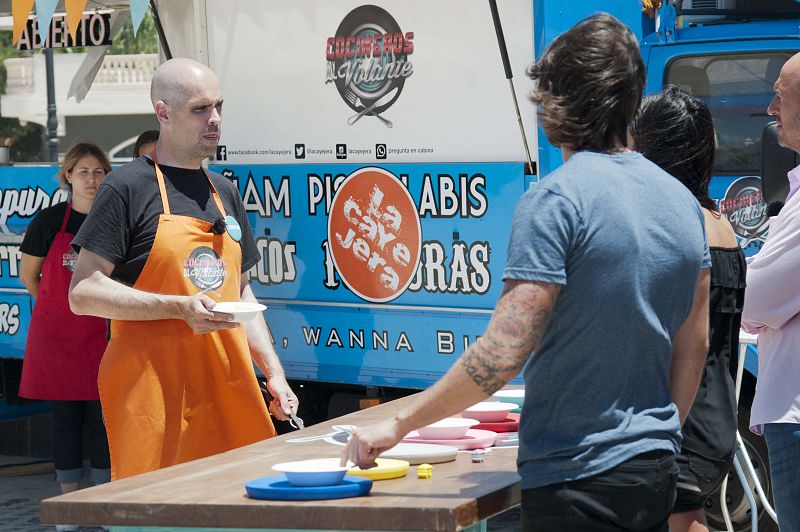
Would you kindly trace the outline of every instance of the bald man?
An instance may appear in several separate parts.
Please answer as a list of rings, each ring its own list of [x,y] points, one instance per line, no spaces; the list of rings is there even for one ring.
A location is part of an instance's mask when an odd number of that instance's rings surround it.
[[[260,258],[238,191],[230,181],[201,167],[203,160],[214,154],[219,140],[223,105],[221,88],[215,74],[202,64],[188,59],[173,59],[161,65],[152,78],[151,98],[161,132],[154,151],[111,172],[98,190],[94,206],[72,244],[80,251],[70,289],[70,305],[74,313],[105,317],[110,320],[109,343],[102,360],[98,382],[111,455],[112,479],[119,479],[225,451],[276,435],[252,368],[254,362],[265,374],[272,399],[268,410],[280,420],[297,411],[298,401],[287,383],[262,315],[240,326],[229,315],[214,311],[217,301],[256,301],[245,274]]]
[[[800,531],[800,440],[800,355],[798,348],[800,341],[800,218],[800,165],[788,172],[789,192],[784,206],[778,215],[770,219],[769,234],[763,246],[747,267],[747,284],[742,319],[743,329],[759,334],[758,343],[759,375],[751,410],[750,429],[764,435],[767,442],[774,503],[781,531]],[[779,145],[800,153],[800,54],[795,54],[784,64],[774,85],[774,96],[767,110],[768,114],[776,119]]]

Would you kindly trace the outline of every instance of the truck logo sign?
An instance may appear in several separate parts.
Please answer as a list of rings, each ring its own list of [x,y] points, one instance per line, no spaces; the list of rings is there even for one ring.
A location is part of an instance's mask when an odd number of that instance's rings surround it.
[[[359,297],[369,302],[386,302],[396,299],[407,289],[417,269],[421,251],[421,225],[413,198],[399,179],[383,168],[367,167],[358,170],[347,177],[338,188],[332,202],[328,219],[327,235],[331,254],[335,267],[346,286]]]
[[[737,236],[742,240],[740,244],[742,248],[746,248],[750,243],[762,243],[766,237],[769,219],[766,213],[766,208],[761,189],[760,178],[756,176],[744,176],[732,182],[726,191],[724,197],[719,204],[720,211],[730,222]]]
[[[334,36],[328,38],[326,45],[327,75],[325,84],[333,82],[343,101],[356,113],[347,119],[348,125],[353,125],[365,116],[374,117],[388,127],[392,127],[392,122],[381,116],[400,96],[406,79],[413,73],[413,64],[408,60],[414,49],[414,32],[402,32],[397,22],[386,10],[374,5],[364,5],[354,9],[344,17]]]

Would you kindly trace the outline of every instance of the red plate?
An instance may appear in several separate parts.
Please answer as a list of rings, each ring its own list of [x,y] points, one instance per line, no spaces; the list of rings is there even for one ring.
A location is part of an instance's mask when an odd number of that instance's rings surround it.
[[[481,423],[472,427],[474,429],[487,430],[499,433],[508,432],[518,432],[519,428],[519,424],[520,414],[510,413],[505,420],[498,422],[493,422]]]

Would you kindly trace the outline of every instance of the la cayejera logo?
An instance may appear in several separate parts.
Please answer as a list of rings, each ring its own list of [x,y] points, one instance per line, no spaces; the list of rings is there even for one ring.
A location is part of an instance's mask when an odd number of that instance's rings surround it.
[[[406,290],[414,275],[420,258],[421,244],[421,225],[413,198],[399,179],[383,168],[367,167],[356,171],[345,179],[336,191],[330,210],[327,233],[331,256],[342,280],[349,289],[362,299],[372,302],[387,302],[397,298]]]

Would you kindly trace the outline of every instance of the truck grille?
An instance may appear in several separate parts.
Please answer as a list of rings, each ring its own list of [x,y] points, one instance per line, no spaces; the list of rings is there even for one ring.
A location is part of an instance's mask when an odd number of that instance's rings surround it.
[[[717,0],[690,0],[684,2],[684,7],[690,9],[717,9]]]

